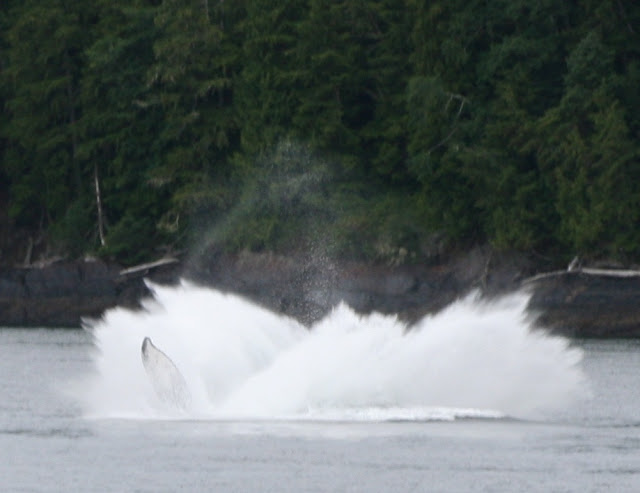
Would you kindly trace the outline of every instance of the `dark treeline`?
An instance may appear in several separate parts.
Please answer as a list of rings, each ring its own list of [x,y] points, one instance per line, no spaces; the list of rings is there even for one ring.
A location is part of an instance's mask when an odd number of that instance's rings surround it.
[[[252,0],[3,0],[0,8],[0,187],[14,228],[25,228],[42,236],[48,254],[80,255],[89,251],[131,264],[199,242],[230,250],[302,250],[321,244],[329,254],[398,262],[423,259],[439,249],[489,242],[499,249],[520,249],[563,260],[574,255],[640,260],[640,4],[629,0],[586,1],[525,0]]]

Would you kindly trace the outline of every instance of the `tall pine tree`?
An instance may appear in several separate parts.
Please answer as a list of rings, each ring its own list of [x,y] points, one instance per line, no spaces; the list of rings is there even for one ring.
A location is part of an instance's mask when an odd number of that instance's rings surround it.
[[[5,83],[9,84],[9,93],[5,106],[8,117],[5,134],[7,141],[5,168],[12,185],[10,213],[21,223],[39,226],[43,230],[72,218],[67,215],[72,205],[82,203],[91,183],[77,159],[78,143],[78,121],[80,114],[79,81],[84,61],[83,49],[90,41],[92,18],[91,10],[81,1],[55,1],[43,3],[36,0],[28,0],[16,7],[13,23],[6,34],[7,50],[7,65],[3,72]]]
[[[154,44],[155,62],[149,72],[149,81],[152,86],[153,102],[160,105],[164,114],[163,127],[158,137],[158,144],[164,156],[162,165],[154,170],[152,179],[170,184],[174,191],[175,217],[181,213],[214,214],[226,209],[232,199],[228,183],[233,171],[228,165],[228,160],[239,139],[238,126],[233,107],[233,81],[240,62],[238,42],[236,38],[237,23],[243,12],[242,2],[224,2],[164,0],[158,8],[155,15],[158,37]]]
[[[164,115],[160,106],[152,103],[147,79],[149,70],[154,62],[153,44],[157,38],[157,29],[154,24],[155,2],[140,0],[135,2],[110,0],[95,3],[98,19],[95,29],[95,42],[86,48],[86,66],[82,75],[81,94],[83,106],[83,115],[79,122],[83,137],[78,154],[93,180],[90,215],[93,219],[94,240],[107,252],[124,261],[135,261],[153,255],[155,244],[170,241],[170,231],[166,231],[161,221],[169,206],[170,191],[163,183],[152,180],[153,170],[160,165],[161,158],[156,141]]]
[[[289,0],[275,4],[267,0],[256,0],[247,3],[246,16],[241,24],[242,44],[242,67],[234,86],[234,107],[237,113],[240,127],[243,151],[249,160],[255,159],[257,154],[273,152],[278,143],[285,140],[293,131],[292,119],[299,102],[299,96],[296,91],[301,71],[295,56],[295,51],[298,41],[297,26],[307,11],[307,0]]]

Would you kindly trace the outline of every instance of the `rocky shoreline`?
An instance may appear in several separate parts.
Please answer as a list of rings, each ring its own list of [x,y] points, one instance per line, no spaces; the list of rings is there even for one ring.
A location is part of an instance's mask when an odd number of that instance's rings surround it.
[[[198,258],[181,261],[169,259],[128,269],[93,259],[55,262],[49,265],[24,268],[0,268],[0,326],[41,327],[79,327],[83,317],[98,317],[107,309],[115,306],[138,307],[141,298],[150,294],[143,279],[163,284],[177,283],[182,279],[240,294],[260,304],[309,324],[323,316],[341,300],[360,312],[395,313],[410,322],[437,311],[475,288],[488,298],[525,288],[531,293],[530,310],[543,326],[554,332],[573,337],[640,338],[640,276],[593,275],[588,269],[562,272],[539,276],[540,266],[522,255],[495,254],[488,248],[478,248],[460,255],[454,255],[427,265],[373,265],[351,262],[337,263],[322,256],[287,257],[270,254],[243,253],[236,255],[208,252]]]

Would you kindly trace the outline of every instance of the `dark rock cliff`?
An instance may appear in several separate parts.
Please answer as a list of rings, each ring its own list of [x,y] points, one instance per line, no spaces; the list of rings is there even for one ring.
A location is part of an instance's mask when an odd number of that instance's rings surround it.
[[[640,276],[622,277],[603,274],[594,275],[578,271],[565,273],[536,281],[532,288],[532,296],[529,307],[539,313],[539,323],[559,333],[572,337],[615,338],[640,338]]]
[[[121,274],[121,269],[116,265],[109,265],[97,260],[58,262],[46,266],[23,268],[0,268],[0,326],[47,327],[79,327],[82,317],[99,317],[105,309],[118,305],[136,307],[140,298],[149,294],[141,276],[131,277]],[[163,277],[163,272],[150,273],[158,281],[174,279],[178,276],[174,272],[168,277]]]
[[[337,263],[322,256],[293,258],[269,254],[241,254],[232,256],[211,252],[185,262],[163,261],[127,269],[94,260],[55,263],[45,267],[0,269],[0,326],[79,326],[83,317],[97,317],[106,309],[117,305],[135,308],[142,297],[150,295],[143,279],[161,283],[174,283],[185,278],[197,283],[240,294],[260,304],[309,324],[324,315],[341,300],[363,314],[372,311],[395,313],[410,322],[437,311],[475,288],[488,298],[523,288],[532,293],[530,307],[541,325],[555,332],[574,337],[640,337],[640,276],[589,275],[583,272],[560,272],[531,279],[541,266],[520,255],[495,255],[488,249],[479,248],[461,255],[454,255],[428,265],[368,265],[352,262]]]

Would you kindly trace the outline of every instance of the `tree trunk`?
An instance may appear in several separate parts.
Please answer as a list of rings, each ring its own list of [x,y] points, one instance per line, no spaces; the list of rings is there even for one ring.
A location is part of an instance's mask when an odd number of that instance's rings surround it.
[[[209,8],[209,4],[208,0],[203,0],[203,6],[205,17],[208,24],[210,21]]]
[[[95,185],[96,201],[98,217],[98,229],[101,246],[105,246],[106,244],[104,236],[104,223],[102,206],[100,189],[97,162],[94,165],[94,179]]]

